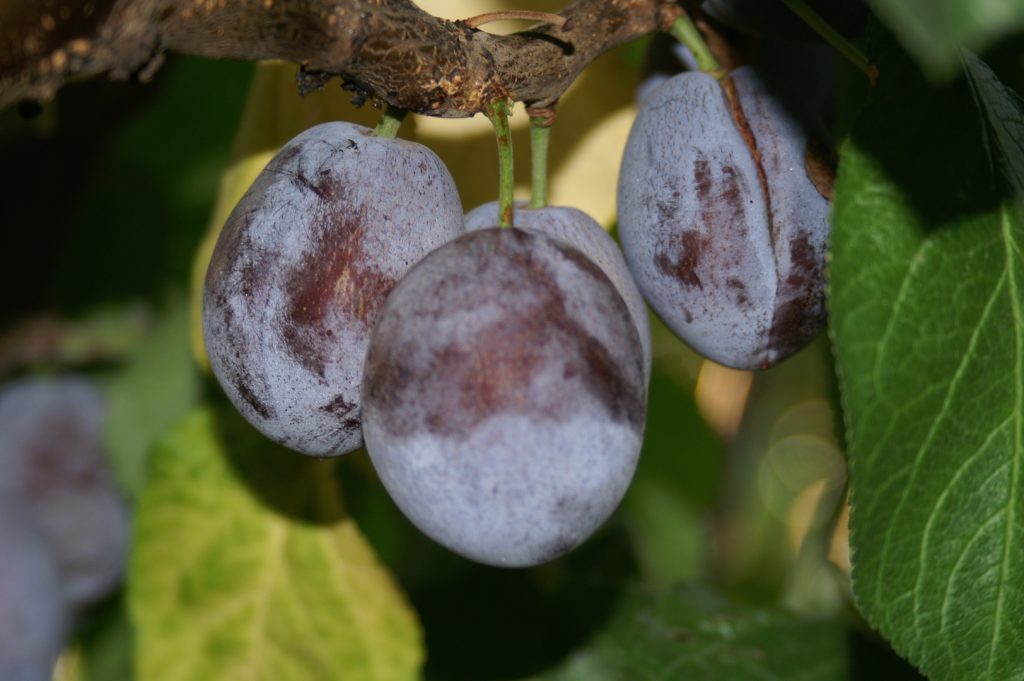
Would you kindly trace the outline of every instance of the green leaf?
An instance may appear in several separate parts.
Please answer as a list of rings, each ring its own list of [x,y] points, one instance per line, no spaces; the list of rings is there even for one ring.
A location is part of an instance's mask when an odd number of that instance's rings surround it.
[[[98,108],[109,117],[122,118],[119,125],[98,124],[102,136],[92,143],[103,148],[76,177],[69,179],[81,200],[68,206],[73,209],[66,240],[57,254],[58,301],[62,309],[74,311],[101,302],[148,300],[159,301],[186,283],[192,254],[205,228],[216,194],[219,178],[225,167],[254,65],[236,62],[174,57],[158,72],[154,83],[139,91],[147,98],[121,112],[112,101],[89,101],[87,106],[61,111],[61,118],[92,119]],[[93,130],[62,123],[65,138],[92,140]],[[74,152],[69,139],[59,163]]]
[[[871,0],[871,4],[877,14],[915,56],[922,67],[933,77],[946,78],[956,74],[960,63],[960,47],[966,47],[979,50],[1024,25],[1024,0],[987,0],[983,3],[976,0]]]
[[[198,400],[200,384],[198,373],[189,350],[189,319],[187,306],[183,297],[178,297],[167,306],[145,340],[130,359],[126,368],[113,377],[107,387],[108,415],[105,437],[110,460],[120,486],[133,497],[139,493],[145,480],[147,458],[155,439],[182,418]]]
[[[149,481],[139,503],[130,573],[129,604],[138,642],[136,670],[140,681],[204,680],[285,681],[324,680],[389,681],[415,679],[423,657],[420,630],[414,614],[353,523],[343,512],[331,461],[312,460],[269,443],[231,411],[208,408],[193,413],[161,441],[154,451]]]
[[[132,679],[134,633],[129,620],[125,602],[119,593],[118,598],[104,604],[98,611],[90,612],[86,621],[79,625],[79,650],[82,667],[81,678],[85,681],[128,681]]]
[[[906,61],[895,57],[881,67],[886,76],[842,152],[833,218],[830,306],[834,348],[847,423],[852,489],[851,538],[855,595],[866,618],[904,655],[934,680],[1024,679],[1024,444],[1024,256],[1024,222],[1012,190],[1020,188],[1004,168],[1019,167],[1022,114],[1017,102],[971,65],[973,92],[966,82],[940,89],[927,86]]]
[[[678,586],[665,589],[635,589],[624,601],[601,634],[585,649],[576,654],[560,669],[543,677],[543,681],[637,681],[679,679],[727,679],[731,681],[846,681],[849,677],[844,628],[836,622],[802,619],[780,610],[752,608],[731,604],[709,591],[695,586]]]

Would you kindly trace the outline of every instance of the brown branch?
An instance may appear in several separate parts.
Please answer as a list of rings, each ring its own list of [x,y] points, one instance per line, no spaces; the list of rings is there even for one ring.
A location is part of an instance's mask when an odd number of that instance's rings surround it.
[[[494,36],[461,23],[434,18],[406,0],[4,0],[0,10],[0,109],[23,99],[48,99],[67,79],[107,71],[116,79],[135,74],[145,80],[159,64],[164,51],[221,59],[248,61],[275,59],[297,62],[313,75],[337,75],[371,95],[393,105],[424,114],[457,118],[481,112],[492,102],[506,97],[533,106],[552,105],[586,66],[602,52],[630,40],[667,27],[680,11],[675,0],[578,0],[558,14],[567,19],[563,25],[543,25],[509,36]]]

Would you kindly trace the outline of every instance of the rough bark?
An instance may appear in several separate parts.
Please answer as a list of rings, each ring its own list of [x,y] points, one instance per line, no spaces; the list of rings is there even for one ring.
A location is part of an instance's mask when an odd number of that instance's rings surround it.
[[[568,19],[564,26],[540,25],[510,36],[497,36],[425,13],[408,0],[9,0],[0,3],[0,109],[23,99],[47,99],[70,78],[104,72],[115,78],[135,76],[145,80],[159,65],[165,51],[214,58],[248,61],[279,59],[301,64],[308,75],[306,87],[315,87],[334,74],[382,101],[419,113],[447,117],[467,116],[484,110],[489,103],[504,97],[541,107],[553,104],[583,69],[603,51],[669,25],[680,10],[675,0],[578,0],[559,13]]]

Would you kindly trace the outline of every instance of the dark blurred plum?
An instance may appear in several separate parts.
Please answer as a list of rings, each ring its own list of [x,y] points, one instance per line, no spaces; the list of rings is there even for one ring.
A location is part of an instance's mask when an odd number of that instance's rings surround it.
[[[7,681],[50,681],[57,656],[63,647],[68,631],[69,613],[56,564],[43,534],[17,498],[0,492],[0,679]]]
[[[86,379],[70,376],[48,379],[23,379],[7,384],[0,394],[0,494],[19,499],[49,542],[70,602],[76,606],[91,603],[110,593],[119,583],[125,566],[130,538],[130,522],[128,510],[116,487],[103,447],[104,405],[101,393]]]

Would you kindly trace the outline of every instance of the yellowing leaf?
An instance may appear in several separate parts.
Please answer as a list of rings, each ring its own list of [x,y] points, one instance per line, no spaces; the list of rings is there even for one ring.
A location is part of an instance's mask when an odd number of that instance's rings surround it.
[[[208,408],[196,411],[164,438],[153,453],[150,478],[139,503],[130,573],[129,605],[137,636],[136,669],[139,681],[288,681],[321,680],[396,681],[416,678],[423,658],[421,635],[415,616],[351,519],[344,514],[331,462],[306,458],[270,444],[231,411]]]

